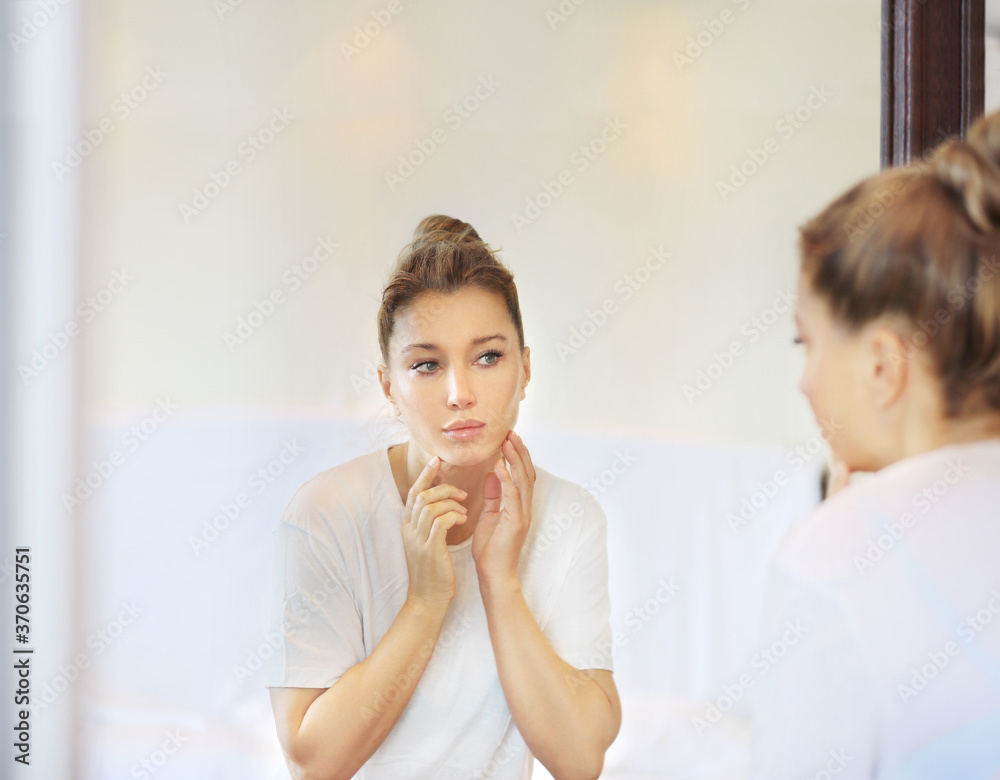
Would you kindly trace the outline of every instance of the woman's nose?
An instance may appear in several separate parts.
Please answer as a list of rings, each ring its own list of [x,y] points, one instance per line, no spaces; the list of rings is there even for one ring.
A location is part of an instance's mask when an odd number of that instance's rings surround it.
[[[475,396],[470,379],[464,369],[453,369],[451,373],[450,380],[448,402],[449,407],[453,409],[462,409],[467,408],[475,404]]]

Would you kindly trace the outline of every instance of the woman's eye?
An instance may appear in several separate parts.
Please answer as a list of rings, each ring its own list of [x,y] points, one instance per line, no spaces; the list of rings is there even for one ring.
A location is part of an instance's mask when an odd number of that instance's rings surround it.
[[[419,373],[430,373],[438,367],[437,361],[422,361],[411,366],[411,370],[415,370]]]
[[[491,351],[486,353],[478,358],[480,363],[486,365],[494,365],[498,361],[502,354],[501,352]]]

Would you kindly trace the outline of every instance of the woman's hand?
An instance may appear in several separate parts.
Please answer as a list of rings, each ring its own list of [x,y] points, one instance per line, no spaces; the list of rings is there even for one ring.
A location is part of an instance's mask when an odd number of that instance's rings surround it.
[[[454,570],[447,548],[446,538],[449,528],[467,521],[467,510],[460,502],[467,497],[466,492],[450,484],[433,485],[442,461],[436,455],[425,467],[408,493],[402,527],[403,543],[409,577],[407,599],[436,604],[447,604],[454,598],[456,590]]]
[[[533,491],[536,474],[526,447],[518,435],[511,430],[501,447],[502,458],[498,460],[492,472],[486,475],[484,489],[482,510],[473,535],[472,552],[481,584],[488,587],[517,584],[517,569],[522,548],[530,525]]]

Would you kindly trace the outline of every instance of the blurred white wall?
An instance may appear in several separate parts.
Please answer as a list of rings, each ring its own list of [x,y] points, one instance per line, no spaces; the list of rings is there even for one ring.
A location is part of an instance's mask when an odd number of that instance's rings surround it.
[[[718,0],[711,2],[460,3],[386,3],[120,2],[96,0],[90,8],[84,126],[73,137],[109,118],[115,129],[69,174],[85,187],[85,256],[81,296],[100,291],[120,271],[129,285],[86,328],[85,416],[92,419],[146,409],[152,399],[170,397],[187,410],[242,406],[366,414],[382,403],[370,369],[378,361],[374,323],[381,283],[418,219],[431,212],[451,213],[473,223],[516,272],[535,369],[524,417],[567,426],[629,426],[729,440],[796,442],[813,429],[796,384],[799,363],[780,293],[794,288],[796,226],[879,162],[879,3],[874,0]],[[245,343],[227,346],[223,338],[275,289],[286,297]],[[338,246],[294,291],[284,275],[329,236]],[[548,204],[545,184],[566,170],[573,181],[528,225],[526,199]],[[591,334],[588,315],[610,299],[615,313],[571,354],[573,328]],[[737,165],[753,171],[753,156],[767,160],[732,193],[719,192]],[[420,159],[420,144],[433,152],[403,180],[390,185],[386,173],[400,174],[400,156]],[[688,401],[683,386],[722,369],[702,397]],[[590,161],[581,153],[610,123],[620,123],[602,153],[599,141]],[[246,143],[274,120],[281,130],[259,151]],[[653,248],[671,255],[656,273],[640,271]],[[180,212],[198,192],[212,196],[198,214]],[[734,341],[744,349],[727,368]],[[468,102],[467,118],[451,107]],[[133,108],[119,96],[134,93]]]

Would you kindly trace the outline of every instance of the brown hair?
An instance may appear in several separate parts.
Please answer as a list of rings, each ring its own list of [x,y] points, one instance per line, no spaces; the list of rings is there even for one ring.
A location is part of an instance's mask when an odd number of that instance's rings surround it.
[[[448,293],[472,286],[495,293],[503,299],[517,333],[520,349],[524,348],[523,328],[517,293],[512,274],[471,225],[455,218],[442,215],[432,215],[423,219],[416,227],[413,241],[401,251],[393,274],[384,289],[378,317],[379,344],[383,361],[388,364],[389,345],[397,317],[422,293],[430,291]]]
[[[802,269],[816,293],[826,300],[835,318],[854,330],[884,314],[903,315],[913,327],[912,344],[926,349],[942,388],[945,415],[951,418],[984,411],[1000,412],[1000,159],[1000,111],[976,122],[966,141],[954,140],[942,144],[922,163],[886,170],[855,185],[801,229]]]

